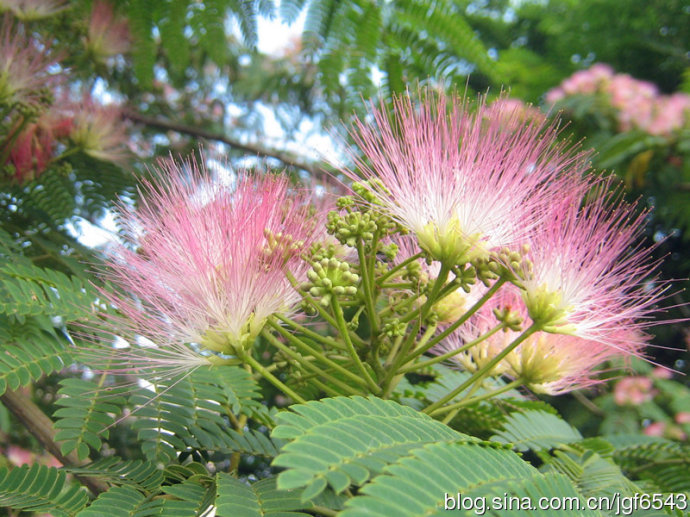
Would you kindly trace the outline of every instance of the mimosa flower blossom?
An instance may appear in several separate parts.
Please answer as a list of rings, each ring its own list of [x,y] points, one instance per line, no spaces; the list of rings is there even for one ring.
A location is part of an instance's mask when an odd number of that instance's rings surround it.
[[[86,43],[88,49],[96,59],[101,60],[113,56],[126,53],[130,49],[131,39],[128,23],[126,19],[115,15],[112,5],[108,2],[101,0],[96,0],[93,5]]]
[[[634,206],[619,201],[616,194],[606,193],[610,183],[604,182],[596,187],[582,207],[580,197],[563,197],[560,203],[554,205],[551,215],[540,228],[530,236],[528,260],[522,273],[524,290],[523,295],[530,317],[548,331],[568,334],[603,343],[623,351],[628,350],[630,339],[638,340],[638,346],[642,345],[645,337],[642,331],[653,323],[649,317],[656,311],[655,304],[664,297],[665,285],[650,279],[656,264],[651,259],[652,248],[640,247],[638,240],[644,228],[645,211],[636,214]]]
[[[513,379],[519,379],[533,392],[554,395],[590,386],[599,382],[597,378],[597,367],[607,360],[617,356],[639,355],[641,348],[639,340],[633,339],[631,333],[625,349],[616,349],[608,346],[604,343],[573,336],[538,331],[530,336],[491,369],[490,374],[495,376],[504,375]],[[507,309],[523,320],[522,325],[523,330],[532,324],[518,289],[513,286],[505,286],[481,307],[477,313],[464,325],[450,335],[433,350],[438,354],[444,354],[480,338],[499,323],[492,313],[494,309]],[[519,330],[499,330],[466,351],[457,354],[451,358],[465,370],[473,372],[485,366],[521,335]]]
[[[20,19],[26,21],[33,21],[52,16],[68,8],[67,0],[0,0],[0,8],[5,8],[10,10]]]
[[[20,185],[41,175],[54,157],[57,140],[64,137],[70,132],[72,121],[57,110],[50,110],[39,117],[36,122],[28,124],[18,136],[11,148],[8,160],[15,168],[14,177]]]
[[[69,137],[73,144],[78,147],[85,153],[99,160],[121,163],[126,157],[126,151],[125,144],[127,137],[125,125],[122,119],[122,111],[119,106],[111,104],[103,105],[95,101],[89,94],[84,94],[80,102],[74,102],[71,107],[72,117],[72,126]]]
[[[357,119],[351,133],[364,154],[364,158],[355,160],[360,172],[347,171],[353,180],[369,179],[368,187],[379,205],[401,224],[415,234],[421,247],[436,260],[452,265],[486,257],[489,250],[520,244],[542,218],[544,206],[550,202],[547,191],[561,175],[579,176],[585,169],[584,156],[567,152],[563,144],[557,143],[557,130],[545,122],[532,120],[525,122],[518,111],[508,106],[489,109],[482,100],[471,113],[467,102],[455,97],[448,102],[444,95],[424,92],[418,107],[409,95],[399,97],[393,102],[394,115],[388,115],[384,105],[372,109],[372,122]]]
[[[52,74],[47,70],[58,60],[46,49],[40,49],[34,40],[20,33],[18,26],[14,24],[9,16],[5,16],[0,27],[0,103],[13,107],[18,104],[29,105],[34,105],[41,101],[46,89],[51,87],[61,80],[62,76],[58,74]]]
[[[251,176],[247,173],[238,173],[232,187],[210,181],[203,167],[193,162],[176,163],[171,160],[159,165],[160,179],[155,183],[144,182],[138,210],[121,205],[120,212],[130,246],[120,246],[108,262],[109,272],[105,275],[122,293],[105,295],[124,317],[110,318],[110,329],[132,340],[140,336],[156,345],[155,349],[146,352],[153,367],[156,363],[181,364],[209,361],[197,352],[203,349],[224,354],[234,354],[251,346],[270,315],[291,313],[301,298],[286,276],[289,272],[299,281],[304,280],[309,266],[300,256],[322,233],[318,231],[321,215],[310,212],[310,193],[290,190],[287,177],[273,175]]]

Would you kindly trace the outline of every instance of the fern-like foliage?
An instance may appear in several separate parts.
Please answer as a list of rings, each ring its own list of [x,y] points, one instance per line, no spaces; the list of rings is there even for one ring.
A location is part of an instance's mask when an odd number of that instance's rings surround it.
[[[11,339],[17,344],[3,344],[3,352],[0,356],[0,396],[8,389],[15,390],[20,387],[27,386],[45,375],[61,370],[70,360],[70,354],[66,349],[64,343],[53,333],[46,332],[39,329],[37,335],[27,335],[21,338]],[[0,327],[4,323],[0,320]]]
[[[635,484],[625,477],[620,468],[613,462],[603,458],[598,454],[590,450],[583,450],[576,446],[554,451],[554,458],[543,467],[544,472],[557,472],[566,476],[573,482],[586,497],[604,497],[613,498],[616,493],[625,496],[641,491]]]
[[[578,441],[583,438],[580,433],[566,422],[554,414],[542,411],[528,411],[523,413],[517,412],[512,414],[505,423],[502,430],[491,439],[498,442],[510,444],[522,451],[530,449],[537,451],[545,449],[550,449],[559,445]]]
[[[148,391],[134,394],[130,399],[130,404],[137,407],[135,427],[142,444],[142,450],[149,459],[168,461],[173,459],[179,451],[201,450],[212,451],[227,451],[243,445],[266,451],[271,445],[258,439],[237,444],[237,436],[228,434],[229,423],[228,418],[229,413],[251,413],[258,409],[258,387],[249,373],[238,367],[210,367],[199,369],[183,378],[161,383],[156,388],[156,393]]]
[[[392,2],[374,2],[362,0],[313,0],[309,3],[302,0],[286,0],[281,3],[280,12],[288,20],[292,20],[308,4],[303,37],[306,48],[318,57],[322,83],[329,94],[339,97],[343,106],[354,106],[361,95],[368,97],[376,92],[371,70],[375,67],[382,75],[381,82],[388,94],[403,92],[406,82],[403,77],[424,79],[429,78],[457,80],[471,71],[478,71],[493,82],[497,76],[486,49],[465,19],[464,13],[457,2],[446,0],[425,1],[407,0]]]
[[[299,495],[296,491],[282,490],[277,489],[275,478],[262,480],[250,485],[226,474],[220,473],[217,478],[216,516],[221,517],[297,517],[310,515],[299,511],[310,508],[314,505],[310,502],[301,502]]]
[[[61,452],[66,455],[76,450],[78,457],[83,460],[89,456],[89,448],[98,451],[102,448],[102,439],[107,439],[109,432],[107,428],[113,423],[116,416],[120,413],[124,399],[94,383],[83,379],[68,378],[61,381],[61,387],[58,392],[59,398],[56,403],[62,407],[55,412],[53,416],[58,419],[53,426],[58,430],[55,437],[56,441],[62,441]]]
[[[39,267],[22,262],[15,262],[9,261],[0,266],[0,313],[20,318],[39,315],[60,316],[67,320],[74,320],[85,317],[95,297],[93,288],[85,281],[77,277],[70,277],[58,271]]]
[[[128,4],[127,15],[138,43],[133,48],[135,73],[143,87],[151,87],[153,80],[153,67],[159,54],[159,43],[153,37],[154,31],[160,33],[160,47],[173,72],[181,74],[189,65],[191,46],[197,44],[207,57],[219,65],[224,65],[228,55],[227,49],[226,20],[230,15],[238,23],[244,42],[250,47],[255,47],[258,37],[258,14],[270,15],[272,11],[272,3],[251,1],[231,0],[208,0],[202,3],[182,0],[161,0],[153,3],[142,0],[131,0]]]
[[[51,514],[55,517],[72,517],[87,504],[88,498],[87,494],[76,484],[67,480],[66,471],[37,464],[29,466],[18,467],[10,470],[4,468],[0,469],[0,506],[16,509]]]
[[[152,498],[128,485],[114,487],[103,493],[87,508],[78,513],[76,517],[101,517],[105,515],[116,517],[148,517],[152,516],[169,517],[187,517],[201,515],[209,506],[212,495],[208,495],[208,488],[193,481],[188,481],[164,488],[165,495]]]
[[[153,463],[140,460],[124,460],[114,457],[108,457],[79,468],[74,467],[67,469],[69,472],[83,476],[100,478],[112,484],[119,485],[126,485],[146,493],[150,493],[155,491],[160,487],[164,480],[164,473]]]
[[[353,498],[346,504],[346,510],[340,514],[344,517],[355,517],[375,515],[417,516],[422,515],[447,515],[447,509],[455,509],[457,494],[490,502],[496,496],[501,503],[508,494],[527,497],[536,502],[539,497],[568,496],[578,497],[579,493],[566,476],[550,474],[546,476],[541,474],[512,451],[482,443],[451,442],[429,444],[413,450],[406,456],[385,468],[383,473],[360,490],[361,495]],[[534,513],[509,510],[508,515],[554,515],[546,512]],[[487,515],[502,515],[494,508],[483,508]],[[585,512],[576,515],[598,515]]]
[[[353,484],[360,486],[390,463],[417,447],[430,442],[456,441],[467,437],[419,412],[391,401],[358,397],[337,397],[320,401],[291,406],[292,411],[280,413],[277,417],[278,425],[273,432],[272,437],[292,440],[281,449],[281,454],[274,460],[273,465],[288,468],[278,476],[278,487],[282,489],[305,488],[301,499],[307,500],[319,495],[329,484],[337,494]]]
[[[662,491],[680,493],[678,492],[690,493],[690,447],[686,444],[677,443],[666,439],[639,435],[617,435],[605,437],[614,447],[612,457],[630,477],[648,482]]]

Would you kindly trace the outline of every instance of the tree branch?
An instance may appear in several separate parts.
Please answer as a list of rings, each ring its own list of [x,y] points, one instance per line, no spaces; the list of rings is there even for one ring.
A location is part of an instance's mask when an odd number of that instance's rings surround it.
[[[313,164],[306,163],[294,158],[290,154],[274,149],[269,149],[253,144],[246,144],[230,138],[225,135],[209,131],[199,128],[159,118],[151,117],[129,110],[124,110],[124,117],[134,122],[146,125],[155,128],[174,131],[183,134],[221,142],[231,147],[254,155],[275,158],[287,165],[303,170],[309,173],[312,177],[324,180],[332,180],[325,168],[320,167]]]
[[[41,444],[51,454],[66,467],[82,465],[82,463],[74,451],[66,456],[62,454],[59,446],[56,441],[51,419],[45,415],[41,409],[29,398],[16,391],[8,390],[0,398],[0,400]],[[108,490],[108,485],[99,480],[86,476],[75,475],[75,477],[95,495],[99,494]]]

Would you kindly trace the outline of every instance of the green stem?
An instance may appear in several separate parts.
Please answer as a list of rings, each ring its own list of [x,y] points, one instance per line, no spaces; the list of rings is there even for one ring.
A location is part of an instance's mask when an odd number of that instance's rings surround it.
[[[362,284],[362,289],[364,296],[365,305],[371,328],[371,335],[374,337],[378,335],[379,317],[375,310],[375,294],[373,290],[374,285],[371,280],[368,263],[367,262],[362,241],[359,239],[357,243],[357,249],[360,266],[360,277]]]
[[[274,346],[290,357],[302,366],[309,370],[326,379],[327,381],[339,386],[352,394],[361,394],[361,393],[342,381],[333,377],[325,372],[319,367],[306,360],[303,356],[291,349],[277,339],[268,331],[264,329],[261,334]],[[325,362],[343,374],[347,374],[350,379],[362,383],[361,379],[344,368],[325,357],[317,357],[314,353],[314,358]],[[288,334],[285,337],[289,339],[292,344],[299,340]]]
[[[458,348],[452,350],[446,353],[427,360],[420,363],[414,364],[402,369],[400,373],[407,373],[411,371],[422,369],[437,363],[450,359],[456,355],[469,349],[487,339],[506,326],[504,323],[500,323],[486,333],[480,336],[474,340]],[[412,360],[420,354],[415,353],[409,358]]]
[[[516,388],[524,384],[524,382],[520,379],[516,379],[495,390],[484,393],[473,397],[469,397],[450,405],[439,408],[429,413],[432,416],[439,416],[445,413],[456,411],[464,407],[496,396]]]
[[[392,268],[386,273],[379,278],[379,282],[383,283],[385,281],[399,271],[404,268],[411,263],[420,258],[424,256],[424,252],[420,252],[406,259]]]
[[[440,399],[423,410],[425,413],[429,414],[454,398],[476,382],[480,382],[497,364],[518,346],[533,334],[541,329],[541,325],[534,323],[525,330],[505,348],[491,360],[478,370],[468,379],[459,386]]]
[[[507,279],[502,277],[501,277],[491,287],[465,314],[430,341],[427,345],[428,349],[430,349],[448,336],[464,323],[495,294],[502,285],[506,283]]]
[[[409,351],[412,347],[418,334],[421,329],[421,326],[429,311],[435,302],[436,297],[445,283],[450,272],[450,268],[442,264],[439,274],[431,290],[431,292],[425,303],[417,310],[412,312],[418,312],[420,316],[415,325],[413,330],[409,333],[406,339],[400,348],[399,352],[392,362],[392,365],[387,376],[384,380],[384,392],[390,392],[390,384],[394,377],[399,374],[399,369],[406,363],[405,358]]]
[[[272,325],[275,329],[277,324],[278,328],[280,325],[271,321],[273,317],[290,326],[301,333],[321,343],[326,346],[342,350],[346,348],[340,343],[330,337],[322,335],[288,318],[278,314],[274,314],[269,320],[269,323],[273,323]]]
[[[357,367],[361,372],[369,387],[374,393],[379,393],[381,390],[371,377],[361,360],[350,338],[349,332],[344,317],[342,310],[338,303],[337,299],[333,296],[331,303],[337,324],[336,328],[339,329],[347,347],[349,352]]]
[[[298,403],[306,403],[306,400],[295,392],[267,370],[264,366],[252,357],[250,353],[243,351],[239,354],[245,362],[251,366],[273,385]]]

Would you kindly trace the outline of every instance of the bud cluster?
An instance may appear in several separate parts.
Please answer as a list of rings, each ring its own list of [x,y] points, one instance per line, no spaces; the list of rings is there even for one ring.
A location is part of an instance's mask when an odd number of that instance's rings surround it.
[[[307,273],[308,282],[306,287],[310,295],[320,300],[320,304],[325,307],[329,305],[334,297],[353,296],[357,294],[357,286],[359,282],[359,276],[350,270],[350,264],[333,257],[329,259],[325,258],[312,264],[312,268]]]

